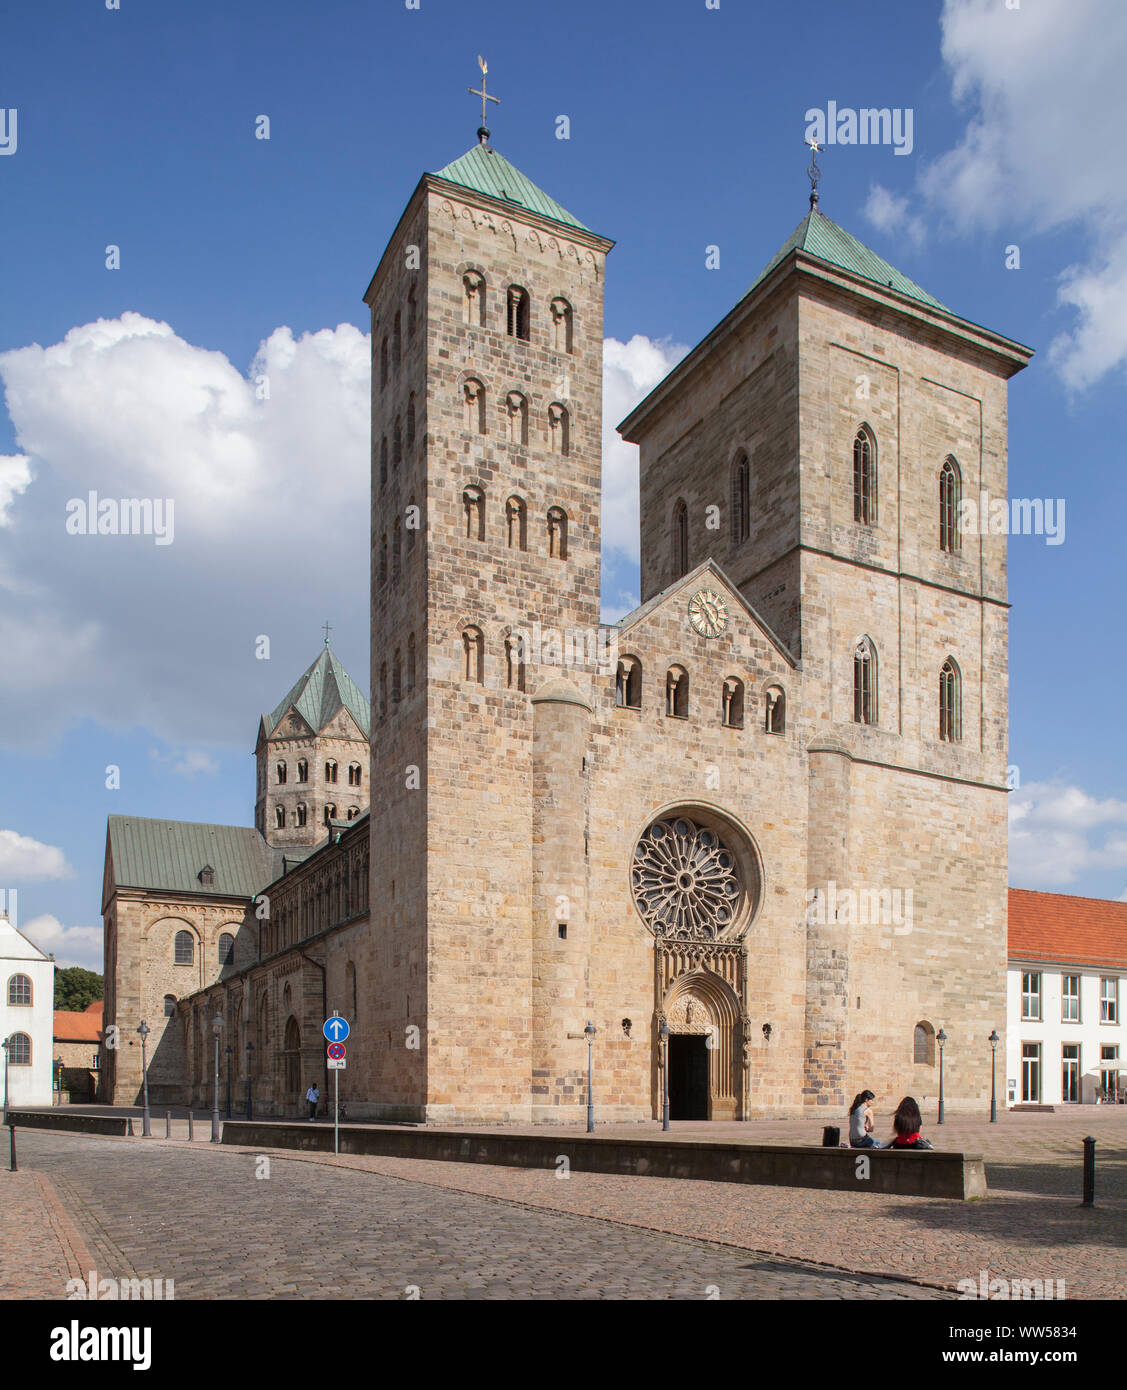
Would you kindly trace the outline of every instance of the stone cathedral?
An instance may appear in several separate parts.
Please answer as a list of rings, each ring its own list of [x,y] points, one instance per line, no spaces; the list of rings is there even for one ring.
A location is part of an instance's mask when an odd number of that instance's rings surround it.
[[[133,1103],[140,1088],[139,1017],[152,1026],[150,1085],[159,1099],[209,1103],[215,1017],[233,1070],[234,1114],[295,1115],[309,1080],[327,1081],[320,1021],[335,1008],[353,1023],[341,1092],[351,1117],[419,1122],[576,1122],[586,1107],[587,1024],[594,1025],[595,1113],[607,1122],[659,1117],[666,1066],[674,1119],[837,1114],[863,1086],[890,1100],[937,1093],[936,1030],[947,1031],[945,1090],[952,1111],[980,1104],[989,1087],[989,1032],[1005,1020],[1007,869],[1007,540],[963,529],[961,496],[1007,495],[1007,380],[1030,360],[1030,350],[955,314],[823,214],[816,203],[736,305],[619,427],[640,448],[641,606],[611,627],[599,622],[603,293],[611,241],[584,226],[494,149],[483,125],[473,149],[416,185],[364,295],[371,314],[371,708],[328,647],[258,730],[256,829],[110,818],[105,885],[107,1023],[119,1022],[123,1043],[104,1060],[111,1099]]]

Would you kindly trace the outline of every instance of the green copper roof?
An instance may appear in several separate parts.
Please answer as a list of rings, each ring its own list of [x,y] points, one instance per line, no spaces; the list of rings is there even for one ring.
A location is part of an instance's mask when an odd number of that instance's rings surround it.
[[[817,210],[812,210],[802,221],[791,236],[751,287],[753,290],[792,251],[799,250],[930,306],[950,312],[944,305],[835,223]]]
[[[252,897],[283,873],[283,851],[270,847],[256,829],[250,828],[110,815],[108,819],[109,854],[116,886],[226,897]],[[209,886],[201,882],[199,874],[206,866],[214,870],[214,880]]]
[[[436,176],[470,189],[516,205],[568,226],[589,230],[517,169],[497,151],[486,145],[479,144],[438,172]]]
[[[366,738],[370,731],[370,704],[326,644],[313,663],[272,713],[264,717],[265,733],[269,736],[290,708],[294,707],[315,733],[320,732],[343,706],[348,710]]]

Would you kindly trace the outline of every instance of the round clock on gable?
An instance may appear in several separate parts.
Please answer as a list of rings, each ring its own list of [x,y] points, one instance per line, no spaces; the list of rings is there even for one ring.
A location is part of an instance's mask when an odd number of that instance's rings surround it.
[[[691,625],[701,635],[707,638],[719,636],[726,628],[728,619],[724,598],[711,589],[703,589],[694,594],[689,602],[688,611]]]

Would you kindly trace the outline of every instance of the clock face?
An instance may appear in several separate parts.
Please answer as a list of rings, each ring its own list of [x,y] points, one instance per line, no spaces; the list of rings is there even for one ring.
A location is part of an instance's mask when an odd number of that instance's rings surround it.
[[[720,595],[710,589],[704,589],[696,593],[690,600],[688,610],[691,624],[698,633],[706,638],[718,636],[726,628],[728,620],[725,601]]]

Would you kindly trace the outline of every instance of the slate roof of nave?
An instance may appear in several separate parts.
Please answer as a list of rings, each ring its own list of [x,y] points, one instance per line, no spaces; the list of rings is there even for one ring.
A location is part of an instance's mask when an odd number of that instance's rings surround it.
[[[366,738],[370,732],[370,703],[326,644],[315,660],[272,713],[263,717],[264,733],[269,737],[290,708],[294,707],[315,733],[319,733],[342,707],[348,710]]]
[[[535,184],[494,148],[479,143],[433,175],[505,202],[509,202],[562,224],[586,231],[590,230]]]
[[[772,270],[794,251],[800,251],[928,305],[950,313],[947,307],[840,226],[816,209],[812,209],[802,220],[792,234],[749,289],[748,293],[768,277]]]
[[[675,591],[689,587],[698,581],[705,572],[711,570],[721,579],[757,625],[790,665],[796,669],[800,669],[800,663],[757,610],[747,599],[715,560],[709,558],[653,596],[637,608],[619,619],[617,623],[609,625],[623,632],[666,601]]]

